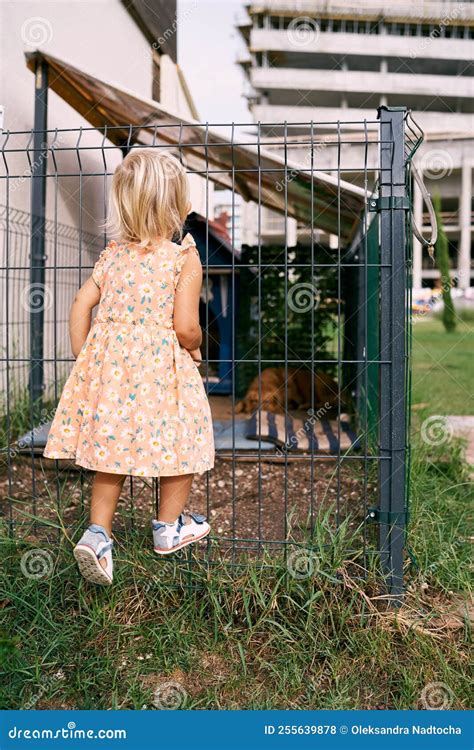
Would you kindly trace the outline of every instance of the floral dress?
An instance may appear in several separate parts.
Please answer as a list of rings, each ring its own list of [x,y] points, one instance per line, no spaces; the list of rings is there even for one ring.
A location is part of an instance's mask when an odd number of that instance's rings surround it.
[[[79,466],[103,472],[153,477],[205,472],[214,466],[214,447],[211,413],[201,376],[189,352],[180,346],[172,324],[175,292],[181,271],[188,253],[197,251],[193,238],[188,233],[180,246],[166,240],[146,250],[113,242],[103,251],[93,270],[92,277],[102,292],[97,315],[65,386],[50,430],[44,456],[57,459],[73,459]]]

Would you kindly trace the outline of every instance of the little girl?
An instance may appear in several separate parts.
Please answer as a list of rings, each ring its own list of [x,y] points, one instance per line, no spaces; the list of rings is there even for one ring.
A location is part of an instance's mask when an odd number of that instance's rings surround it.
[[[195,473],[202,474],[214,466],[214,444],[210,409],[199,370],[202,334],[199,322],[199,303],[203,272],[193,236],[187,234],[178,246],[171,238],[182,235],[182,227],[190,208],[185,170],[175,158],[152,149],[132,150],[113,174],[111,200],[119,241],[110,243],[101,254],[90,277],[79,290],[71,308],[69,329],[72,349],[76,362],[66,383],[49,434],[44,457],[74,460],[78,465],[96,471],[93,482],[89,525],[73,552],[83,577],[98,584],[112,584],[112,521],[126,475],[160,477],[160,513],[152,523],[154,550],[161,555],[169,554],[208,535],[210,528],[203,515],[183,513]],[[91,310],[99,303],[98,311],[91,328]]]

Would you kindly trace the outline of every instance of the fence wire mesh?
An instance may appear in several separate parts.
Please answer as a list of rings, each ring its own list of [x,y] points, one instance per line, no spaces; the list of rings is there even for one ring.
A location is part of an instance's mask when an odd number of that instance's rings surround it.
[[[158,126],[40,130],[1,133],[0,228],[2,243],[2,494],[0,513],[11,534],[24,534],[31,527],[49,538],[60,523],[77,530],[86,514],[91,473],[68,462],[43,459],[42,453],[53,411],[73,362],[68,339],[68,312],[76,291],[86,279],[107,240],[105,227],[111,174],[126,152],[137,146],[169,150],[183,162],[189,174],[194,208],[187,225],[197,243],[204,271],[200,318],[204,332],[202,376],[211,402],[217,453],[215,469],[193,481],[192,509],[206,513],[212,523],[212,538],[181,558],[242,565],[249,556],[268,564],[272,556],[337,545],[338,534],[347,537],[361,571],[373,555],[381,555],[393,592],[400,590],[406,517],[406,397],[408,378],[406,294],[409,254],[405,252],[406,212],[397,200],[407,196],[407,147],[404,112],[382,108],[379,119],[364,122],[243,124],[166,127],[166,138]],[[139,528],[148,524],[159,502],[159,481],[135,476],[126,481],[117,526]]]

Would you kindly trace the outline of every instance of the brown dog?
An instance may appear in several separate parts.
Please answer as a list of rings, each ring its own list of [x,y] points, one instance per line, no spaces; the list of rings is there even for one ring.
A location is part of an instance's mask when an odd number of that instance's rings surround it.
[[[306,369],[288,368],[287,391],[287,401],[288,409],[307,409],[311,407],[312,399],[312,388],[314,388],[314,408],[318,409],[328,404],[331,409],[337,407],[338,401],[338,383],[325,373],[319,372],[314,375]],[[279,367],[271,367],[263,370],[260,376],[256,376],[251,383],[244,398],[236,406],[236,412],[252,413],[259,409],[279,413],[285,413],[285,368]]]

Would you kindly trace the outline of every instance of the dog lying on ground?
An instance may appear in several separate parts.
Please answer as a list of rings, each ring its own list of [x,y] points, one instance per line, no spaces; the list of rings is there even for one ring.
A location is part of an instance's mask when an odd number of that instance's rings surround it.
[[[323,407],[330,408],[338,408],[338,383],[326,373],[320,372],[314,374],[307,370],[294,368],[288,368],[287,375],[287,409],[309,409],[312,405],[312,389],[314,389],[314,399],[313,404],[315,410]],[[279,413],[285,413],[285,367],[270,367],[265,369],[253,379],[244,398],[236,406],[236,412],[251,414],[258,409]]]

